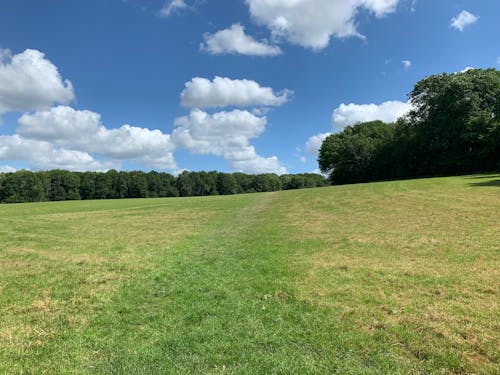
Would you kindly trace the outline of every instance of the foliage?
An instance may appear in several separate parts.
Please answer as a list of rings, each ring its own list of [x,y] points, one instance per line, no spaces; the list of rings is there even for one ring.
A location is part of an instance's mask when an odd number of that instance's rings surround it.
[[[177,178],[167,173],[152,171],[146,173],[141,171],[121,172],[110,170],[106,173],[98,172],[71,172],[60,170],[56,170],[45,172],[34,172],[22,170],[17,172],[4,174],[0,173],[0,202],[7,203],[32,202],[39,201],[109,199],[131,198],[224,195],[270,191],[325,186],[327,181],[323,176],[316,174],[306,174],[278,176],[274,174],[248,175],[241,173],[232,174],[212,172],[192,172],[184,171]]]
[[[346,127],[342,133],[330,135],[323,143],[320,150],[319,160],[320,170],[330,173],[330,179],[334,181],[340,180],[344,182],[353,182],[373,179],[375,176],[375,165],[382,150],[392,141],[394,132],[392,127],[380,121],[373,121]]]
[[[29,171],[22,171],[15,173],[9,173],[0,177],[0,201],[3,201],[7,203],[22,201],[29,202],[35,202],[45,200],[42,180],[43,182],[43,176]]]
[[[500,71],[494,69],[480,70],[471,70],[465,72],[430,76],[418,82],[410,94],[410,99],[413,109],[404,117],[392,124],[384,124],[378,121],[350,126],[338,134],[333,134],[326,138],[322,145],[318,159],[321,171],[329,174],[331,182],[343,183],[436,175],[463,174],[482,171],[494,171],[500,167]]]

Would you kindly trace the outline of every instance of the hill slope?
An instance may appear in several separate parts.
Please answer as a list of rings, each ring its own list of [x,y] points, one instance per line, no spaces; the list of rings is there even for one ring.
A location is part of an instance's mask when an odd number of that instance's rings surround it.
[[[0,373],[74,372],[79,373],[398,373],[469,372],[498,373],[499,313],[500,175],[489,175],[375,183],[281,192],[219,197],[67,202],[0,206]]]

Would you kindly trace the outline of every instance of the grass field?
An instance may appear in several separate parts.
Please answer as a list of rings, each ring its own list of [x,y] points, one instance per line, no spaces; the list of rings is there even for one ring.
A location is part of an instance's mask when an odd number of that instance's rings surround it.
[[[187,373],[219,374],[392,373],[499,373],[500,291],[500,175],[485,175],[352,185],[282,192],[218,197],[62,202],[0,206],[0,373],[102,373],[106,374]]]

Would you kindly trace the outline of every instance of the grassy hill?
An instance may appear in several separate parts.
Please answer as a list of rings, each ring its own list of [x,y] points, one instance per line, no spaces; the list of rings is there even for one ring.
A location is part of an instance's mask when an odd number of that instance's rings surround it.
[[[241,373],[499,373],[500,175],[487,175],[376,183],[281,192],[218,197],[36,203],[0,206],[0,373],[201,373],[218,374]]]

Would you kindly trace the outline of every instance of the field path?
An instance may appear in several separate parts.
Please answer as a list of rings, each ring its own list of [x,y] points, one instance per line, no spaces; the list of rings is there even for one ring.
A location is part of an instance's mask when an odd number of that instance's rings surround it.
[[[92,345],[97,355],[91,358],[89,370],[107,373],[264,373],[326,373],[397,372],[403,368],[411,369],[412,365],[388,350],[388,345],[375,343],[368,351],[364,346],[369,342],[375,342],[370,334],[353,331],[325,310],[298,297],[298,280],[296,259],[301,250],[301,242],[296,240],[285,207],[291,203],[280,193],[267,193],[233,198],[234,207],[226,201],[226,208],[212,218],[207,231],[179,243],[158,261],[159,267],[140,281],[127,284],[114,300],[114,308],[98,318],[89,335],[95,340]]]
[[[500,238],[500,197],[497,185],[486,184],[496,176],[480,176],[381,183],[235,196],[111,201],[69,202],[0,206],[0,373],[153,374],[330,374],[500,373],[498,361]]]

